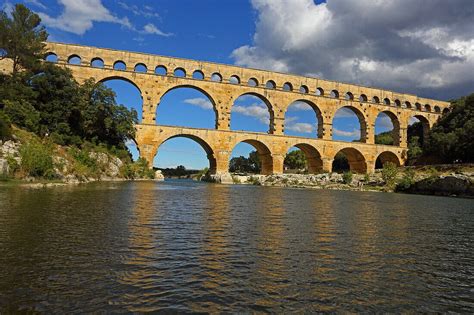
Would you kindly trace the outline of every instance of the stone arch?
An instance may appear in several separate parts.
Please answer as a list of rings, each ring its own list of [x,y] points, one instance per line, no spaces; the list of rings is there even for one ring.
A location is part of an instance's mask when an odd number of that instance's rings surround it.
[[[114,70],[122,71],[126,71],[127,69],[126,63],[125,62],[121,60],[118,60],[114,62],[113,67]]]
[[[430,112],[431,112],[431,105],[429,104],[425,104],[424,109],[425,111]]]
[[[155,67],[155,74],[157,75],[166,76],[167,74],[167,68],[163,65],[159,65]]]
[[[44,60],[48,62],[50,62],[57,63],[59,60],[58,55],[56,53],[52,52],[47,52],[44,57]]]
[[[384,98],[383,102],[384,104],[385,105],[389,105],[387,106],[391,105],[391,102],[389,98]]]
[[[396,154],[390,151],[384,151],[377,156],[375,163],[375,169],[378,169],[383,167],[383,165],[389,162],[394,163],[397,167],[401,166],[400,160]]]
[[[364,142],[363,143],[367,142],[367,122],[365,117],[363,113],[357,108],[353,106],[349,105],[345,105],[340,107],[336,109],[332,118],[332,125],[334,125],[334,120],[336,117],[337,112],[343,108],[346,108],[350,110],[355,114],[358,119],[360,127],[360,142]],[[334,136],[334,131],[333,134]]]
[[[247,84],[249,85],[247,86],[256,87],[260,84],[259,83],[257,79],[252,77],[252,78],[249,79]]]
[[[287,148],[286,152],[287,152],[293,147],[295,147],[301,150],[305,155],[307,163],[308,173],[311,174],[317,174],[322,172],[323,168],[323,163],[321,155],[317,149],[313,146],[305,143],[297,143],[299,144],[292,145],[288,148]]]
[[[146,73],[148,71],[147,66],[143,63],[137,63],[134,68],[134,72]]]
[[[378,96],[373,96],[372,101],[373,103],[378,104],[380,103],[380,100]]]
[[[409,118],[413,117],[417,118],[417,120],[421,123],[422,127],[422,135],[421,133],[422,138],[420,140],[420,145],[423,145],[427,138],[428,138],[428,134],[430,129],[430,123],[428,119],[424,115],[420,114],[417,114],[413,115]],[[409,137],[411,136],[409,135],[408,135]]]
[[[349,166],[351,172],[358,173],[366,173],[367,171],[367,164],[364,155],[358,150],[354,148],[348,147],[347,147],[338,151],[337,153],[343,153],[347,159]]]
[[[422,105],[421,104],[417,102],[416,104],[415,102],[415,106],[416,110],[421,111],[422,111]]]
[[[181,67],[177,67],[173,72],[174,77],[178,77],[185,78],[186,76],[186,71],[185,69]]]
[[[365,94],[361,94],[359,97],[359,102],[367,102],[368,100],[367,96]]]
[[[127,148],[127,149],[132,156],[132,160],[135,161],[139,158],[141,157],[140,147],[139,146],[137,141],[133,138],[130,138],[125,141],[125,144]],[[133,148],[135,148],[137,152],[136,151],[137,155],[135,156],[134,156]],[[149,166],[151,166],[150,164]]]
[[[96,57],[91,60],[91,67],[100,68],[104,68],[104,63],[103,59],[99,58],[100,57]]]
[[[234,145],[232,149],[233,149],[240,143],[246,143],[254,147],[256,150],[261,163],[261,170],[260,174],[265,175],[269,175],[273,174],[273,158],[270,150],[267,145],[262,142],[258,140],[252,139],[246,139],[242,141],[240,141]]]
[[[141,88],[132,80],[131,79],[124,76],[116,75],[112,75],[114,76],[107,76],[98,80],[96,84],[103,83],[101,84],[105,84],[109,81],[115,81],[113,80],[122,81],[129,84],[135,88],[137,93],[140,97],[141,102],[139,103],[141,104],[135,104],[131,105],[133,109],[134,105],[138,106],[137,107],[136,109],[138,116],[138,123],[142,123],[144,118],[143,115],[143,104],[144,106],[143,94]],[[120,92],[123,88],[124,90],[124,86],[120,86],[122,87],[118,87],[118,90],[114,90],[114,93],[116,93],[116,97],[120,97],[120,94],[124,95],[124,94],[128,95],[127,98],[131,97],[135,97],[135,91],[127,91],[127,93],[121,92],[123,93],[117,93]],[[138,96],[137,94],[137,98],[138,100]]]
[[[349,101],[350,101],[354,100],[354,96],[351,92],[347,92],[345,95],[345,99]]]
[[[264,96],[258,93],[252,92],[248,92],[240,94],[236,97],[232,98],[234,99],[232,106],[233,107],[238,98],[248,95],[256,97],[262,101],[266,106],[268,110],[269,114],[269,128],[268,133],[273,134],[275,129],[274,120],[274,110],[272,105],[268,99]],[[230,110],[232,116],[232,107]],[[231,121],[228,123],[231,124]]]
[[[305,85],[301,85],[299,91],[300,93],[307,94],[309,93],[309,88]]]
[[[139,86],[132,80],[126,77],[118,75],[114,75],[112,76],[108,76],[101,79],[96,82],[99,83],[104,83],[111,80],[120,80],[125,81],[131,84],[138,89],[141,95],[142,93],[142,92]]]
[[[240,84],[241,81],[239,76],[235,75],[231,75],[233,76],[230,76],[229,81],[229,83],[234,84]]]
[[[394,102],[395,106],[397,107],[401,107],[401,103],[400,100],[396,99]]]
[[[266,88],[271,89],[276,89],[276,83],[272,80],[268,80],[265,85]]]
[[[195,70],[193,73],[192,78],[198,80],[203,80],[204,78],[204,73],[200,70]]]
[[[203,94],[208,98],[211,103],[212,104],[215,117],[215,128],[217,129],[219,117],[217,108],[216,103],[214,99],[206,90],[194,85],[188,84],[182,84],[171,87],[167,90],[161,95],[160,100],[167,94],[172,91],[175,90],[182,88],[189,88],[197,91]],[[159,104],[157,104],[155,111],[155,112],[159,109]]]
[[[317,125],[317,137],[322,139],[323,135],[323,117],[322,112],[318,106],[313,102],[305,99],[296,99],[286,106],[284,117],[286,117],[286,114],[290,106],[296,102],[302,102],[310,106],[313,110],[316,116]]]
[[[80,56],[76,54],[73,54],[68,57],[67,63],[73,65],[80,65],[82,60]]]
[[[316,89],[316,95],[320,96],[324,96],[325,94],[323,93],[325,93],[323,88],[319,87]]]
[[[449,108],[444,108],[442,112],[444,116],[445,115],[447,114],[451,111],[450,110]]]
[[[334,89],[334,90],[331,91],[330,96],[332,98],[338,99],[339,97],[339,93],[338,91]]]
[[[217,170],[217,162],[213,148],[206,141],[199,137],[195,135],[187,134],[176,134],[178,135],[173,135],[167,138],[159,144],[157,148],[156,147],[155,158],[158,154],[159,147],[167,141],[172,139],[179,138],[186,138],[194,141],[200,145],[202,147],[206,154],[209,161],[209,173],[211,174],[215,174]]]
[[[222,75],[220,73],[216,72],[212,74],[211,77],[211,81],[216,82],[222,82]]]
[[[438,106],[434,106],[434,110],[436,113],[440,113],[441,111],[440,107]]]
[[[393,145],[398,146],[400,145],[400,122],[396,114],[389,110],[385,110],[378,113],[378,114],[375,118],[374,125],[374,132],[377,118],[381,115],[380,114],[384,114],[388,116],[391,121],[393,128],[391,133],[392,135],[393,141]],[[374,133],[374,137],[375,137],[375,131]],[[375,143],[375,139],[374,138],[374,143]]]
[[[405,106],[407,109],[411,109],[412,107],[411,103],[408,101],[405,102]]]
[[[293,91],[293,86],[290,82],[286,82],[286,84],[285,82],[282,88],[285,91]]]

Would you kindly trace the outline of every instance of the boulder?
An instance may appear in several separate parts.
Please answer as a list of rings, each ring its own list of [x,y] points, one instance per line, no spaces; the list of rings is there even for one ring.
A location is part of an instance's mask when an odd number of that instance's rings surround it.
[[[7,160],[3,158],[0,158],[0,175],[7,176],[9,175],[9,164]]]
[[[164,181],[164,177],[161,170],[156,170],[154,175],[154,179],[157,181]]]

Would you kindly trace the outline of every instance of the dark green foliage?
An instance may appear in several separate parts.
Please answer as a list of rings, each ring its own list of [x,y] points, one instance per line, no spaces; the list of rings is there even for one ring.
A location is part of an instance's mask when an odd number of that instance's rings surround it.
[[[408,189],[415,183],[415,178],[414,180],[415,175],[415,171],[413,169],[409,168],[406,168],[402,178],[396,186],[396,191],[404,191]]]
[[[37,177],[53,178],[53,167],[52,150],[48,146],[36,141],[31,141],[31,142],[23,144],[20,149],[21,163],[21,168],[24,172],[30,176]]]
[[[9,119],[1,109],[0,111],[0,140],[7,140],[11,138],[12,133],[10,120]]]
[[[299,150],[295,150],[286,154],[284,161],[284,165],[290,169],[304,169],[306,166],[307,160],[306,162],[306,157],[303,151]]]
[[[348,161],[346,157],[342,152],[338,152],[335,157],[332,166],[332,170],[339,173],[350,170],[350,166]]]
[[[452,103],[452,111],[440,119],[433,127],[430,133],[430,136],[425,148],[426,153],[432,155],[436,156],[441,159],[444,163],[470,163],[474,162],[474,93],[468,96],[457,100]]]
[[[256,151],[253,151],[249,153],[249,157],[248,158],[242,157],[244,156],[235,157],[230,160],[229,167],[230,172],[254,173],[259,173],[261,169],[261,164],[260,160]]]
[[[396,178],[398,174],[398,170],[397,166],[393,163],[392,162],[388,162],[383,165],[382,172],[382,178],[384,181],[387,187],[391,189],[395,187],[396,182]]]
[[[407,155],[408,155],[408,164],[412,164],[416,162],[417,158],[421,156],[423,153],[423,151],[420,145],[418,136],[414,136],[409,139]]]
[[[13,62],[13,74],[15,75],[21,68],[30,70],[39,67],[39,61],[44,55],[44,43],[47,39],[48,35],[43,26],[40,25],[41,21],[38,15],[34,13],[22,4],[17,4],[11,14],[12,18],[10,19],[5,11],[1,11],[0,16],[0,58],[10,58]]]
[[[376,135],[375,136],[375,142],[376,144],[389,145],[393,145],[394,141],[393,140],[392,131],[387,131],[385,132],[380,133]]]
[[[5,106],[4,111],[6,116],[8,116],[11,122],[16,125],[22,128],[32,132],[38,132],[40,117],[39,112],[27,101],[23,100],[15,101],[5,100],[4,102]]]
[[[351,171],[347,171],[349,172],[344,172],[343,175],[343,181],[344,183],[349,185],[351,184],[353,179],[353,175]]]
[[[128,163],[123,165],[121,169],[121,172],[122,176],[128,179],[134,179],[138,178],[153,179],[154,177],[154,171],[151,167],[150,169],[148,163],[145,159],[141,158],[138,159],[138,160],[132,163]]]
[[[412,138],[417,137],[419,145],[422,146],[423,146],[424,142],[425,138],[424,140],[423,124],[420,122],[416,122],[408,126],[407,132],[408,142],[410,143],[412,139]]]

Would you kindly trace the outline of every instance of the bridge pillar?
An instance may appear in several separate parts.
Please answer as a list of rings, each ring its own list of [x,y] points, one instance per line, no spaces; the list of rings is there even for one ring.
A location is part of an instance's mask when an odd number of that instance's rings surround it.
[[[366,126],[365,131],[362,127],[361,134],[361,141],[366,143],[369,144],[375,144],[375,123],[374,123],[370,122],[372,123],[367,123]],[[364,139],[365,137],[365,141],[363,141]]]
[[[272,134],[279,135],[283,135],[284,133],[284,117],[278,117],[275,115],[273,119],[273,124],[270,125],[270,133]]]
[[[283,174],[284,164],[285,155],[279,154],[273,154],[271,158],[273,163],[272,162],[272,167],[271,174]],[[264,169],[264,168],[262,164],[262,174]]]
[[[323,123],[322,130],[322,139],[327,140],[332,140],[332,123]]]
[[[215,169],[215,173],[218,174],[228,173],[229,171],[229,161],[231,153],[230,151],[223,150],[219,150],[215,152],[215,158],[216,164]]]
[[[140,157],[145,159],[148,163],[149,167],[152,168],[153,166],[153,161],[158,149],[155,145],[145,144],[139,145],[141,144],[137,144],[138,147],[140,152]]]
[[[366,173],[369,174],[373,174],[375,171],[375,160],[367,160],[366,163]]]
[[[323,158],[322,161],[322,171],[325,173],[331,173],[332,171],[333,158]]]

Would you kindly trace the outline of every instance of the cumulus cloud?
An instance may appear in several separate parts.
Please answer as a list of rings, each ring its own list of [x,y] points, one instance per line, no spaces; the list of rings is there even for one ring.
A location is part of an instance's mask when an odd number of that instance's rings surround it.
[[[127,17],[121,18],[117,17],[110,12],[101,2],[101,0],[58,0],[64,7],[64,11],[57,17],[52,17],[45,13],[38,12],[38,14],[41,18],[43,23],[47,26],[80,35],[82,35],[93,27],[94,22],[107,22],[119,24],[130,29],[134,29]]]
[[[184,103],[199,107],[206,110],[213,109],[213,105],[212,104],[208,99],[204,98],[189,98],[191,99],[186,99],[185,98]]]
[[[313,133],[314,129],[313,125],[312,125],[308,123],[290,123],[285,126],[285,129],[301,133],[309,133],[307,134]]]
[[[346,131],[338,129],[334,127],[333,128],[333,134],[338,136],[347,137],[352,137],[359,138],[360,136],[360,130],[354,129],[351,131]]]
[[[232,108],[232,112],[233,112],[258,119],[262,124],[264,124],[268,125],[269,123],[270,116],[268,110],[268,109],[265,105],[256,103],[247,106],[243,105],[234,105]]]
[[[315,4],[313,0],[292,0],[290,5],[287,0],[252,0],[252,5],[259,12],[252,44],[236,48],[232,54],[236,64],[249,67],[254,67],[320,77],[327,79],[379,87],[431,97],[447,99],[472,92],[474,59],[474,0],[380,0],[376,1],[370,0],[349,1],[345,0],[328,0],[327,3]]]

